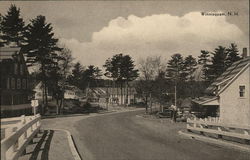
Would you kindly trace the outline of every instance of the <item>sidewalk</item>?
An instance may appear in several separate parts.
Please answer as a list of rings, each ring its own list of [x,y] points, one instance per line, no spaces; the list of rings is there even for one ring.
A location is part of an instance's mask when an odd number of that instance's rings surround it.
[[[70,151],[70,147],[69,147],[66,133],[62,131],[46,130],[42,130],[33,140],[33,142],[28,145],[26,149],[26,153],[19,158],[19,160],[67,160],[71,160],[74,158],[73,157]]]

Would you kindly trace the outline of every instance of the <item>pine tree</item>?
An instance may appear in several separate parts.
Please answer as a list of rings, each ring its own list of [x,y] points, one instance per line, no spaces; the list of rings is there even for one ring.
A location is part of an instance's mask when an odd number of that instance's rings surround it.
[[[210,56],[209,51],[201,50],[201,55],[197,57],[199,58],[198,60],[198,64],[200,64],[202,68],[201,70],[202,72],[202,77],[201,77],[204,81],[208,81],[208,66],[210,62],[210,58],[209,60]]]
[[[177,83],[181,81],[185,81],[186,79],[186,75],[184,71],[184,61],[182,55],[177,53],[177,54],[172,55],[171,58],[173,58],[168,61],[166,72],[166,76],[169,77],[167,78]]]
[[[70,84],[76,86],[81,89],[82,89],[86,88],[82,85],[81,86],[82,82],[82,76],[84,68],[83,67],[78,61],[76,64],[75,63],[72,70],[72,74],[73,75],[69,76],[68,80]]]
[[[2,39],[3,33],[1,28],[2,20],[3,18],[1,14],[0,15],[0,47],[3,47],[4,45],[4,40]]]
[[[20,16],[20,9],[16,7],[16,6],[12,4],[9,9],[6,15],[5,16],[1,16],[2,18],[1,17],[0,29],[2,33],[0,38],[3,40],[2,44],[11,44],[9,43],[14,42],[19,46],[21,46],[23,42],[24,36],[23,37],[24,31],[24,27],[25,25],[23,20]]]
[[[208,66],[208,79],[211,83],[213,81],[225,71],[227,67],[226,62],[227,53],[226,48],[222,46],[218,46],[217,49],[216,47],[213,53],[212,52],[213,56],[211,59],[211,63],[213,63]]]
[[[52,28],[50,23],[48,24],[46,23],[46,19],[45,17],[40,15],[40,16],[35,17],[37,18],[31,20],[31,22],[27,27],[27,29],[25,33],[25,43],[27,43],[23,46],[23,50],[27,55],[27,64],[30,66],[35,66],[39,68],[40,74],[40,79],[42,82],[45,95],[45,101],[43,98],[43,105],[46,104],[45,108],[43,109],[46,109],[48,103],[47,98],[47,90],[49,69],[50,69],[57,65],[57,57],[58,59],[56,52],[61,50],[57,45],[58,39],[54,38],[53,28]]]
[[[194,79],[194,73],[196,69],[197,63],[195,58],[190,55],[189,56],[185,58],[184,63],[184,69],[186,76],[186,80],[189,81],[193,81]]]
[[[138,70],[134,69],[135,65],[134,66],[134,62],[132,59],[129,55],[117,54],[111,58],[107,59],[104,65],[105,71],[106,71],[104,74],[106,77],[111,78],[117,83],[119,83],[121,89],[121,93],[122,91],[124,81],[125,83],[126,81],[128,86],[128,81],[131,81],[138,77]],[[123,100],[123,94],[122,92],[121,95],[122,102]]]
[[[226,49],[227,55],[226,62],[226,66],[229,67],[231,66],[231,64],[241,59],[241,58],[238,53],[239,51],[236,44],[232,43],[231,43],[229,47],[229,48]]]
[[[83,71],[82,76],[83,81],[85,86],[93,87],[95,86],[96,88],[97,84],[97,80],[102,76],[101,70],[97,67],[93,66],[95,65],[89,65],[87,69]]]
[[[208,61],[209,63],[209,56],[210,58],[209,51],[203,50],[201,50],[201,55],[197,57],[200,58],[198,60],[198,64],[203,64],[201,65],[207,64]]]

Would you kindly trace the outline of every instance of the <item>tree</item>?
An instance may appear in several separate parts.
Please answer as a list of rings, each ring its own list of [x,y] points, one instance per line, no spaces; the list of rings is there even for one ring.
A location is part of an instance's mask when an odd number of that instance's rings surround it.
[[[0,47],[3,47],[4,45],[4,40],[2,39],[3,35],[3,30],[2,32],[1,26],[3,18],[1,14],[0,15]]]
[[[85,88],[81,85],[82,81],[82,76],[84,68],[83,67],[78,61],[76,64],[74,64],[72,71],[72,76],[71,74],[68,78],[69,83],[72,85],[76,86],[81,89],[83,89]]]
[[[122,94],[123,83],[126,82],[133,80],[137,77],[138,77],[138,70],[134,69],[135,65],[134,66],[134,62],[132,59],[129,55],[117,54],[111,58],[107,59],[104,65],[105,71],[104,75],[109,78],[112,78],[115,82],[120,84],[121,92],[121,105],[123,101],[123,92]]]
[[[195,58],[190,55],[184,59],[184,67],[183,65],[184,69],[187,82],[188,81],[193,81],[194,79],[194,73],[196,69],[197,63]]]
[[[177,53],[177,54],[172,55],[170,60],[168,62],[166,72],[166,76],[169,82],[173,87],[174,85],[174,91],[172,87],[168,89],[172,93],[174,93],[180,97],[181,95],[185,95],[185,92],[183,92],[183,88],[185,85],[185,83],[187,75],[185,71],[184,65],[184,61],[183,58],[181,54]],[[177,98],[175,95],[175,102],[177,102]],[[179,94],[176,94],[177,93]]]
[[[177,53],[177,54],[172,55],[170,60],[168,62],[166,72],[166,76],[173,81],[175,81],[177,83],[181,81],[185,81],[186,79],[186,75],[184,71],[184,62],[183,58],[181,54]]]
[[[139,70],[135,69],[134,61],[132,59],[129,55],[124,55],[122,59],[121,66],[121,74],[126,84],[126,90],[127,88],[126,95],[126,101],[128,104],[128,94],[129,86],[129,82],[134,80],[139,76],[138,71]]]
[[[159,56],[150,56],[145,59],[141,59],[139,62],[139,69],[141,73],[141,78],[145,79],[146,80],[153,80],[158,76],[160,72],[164,70],[164,65],[162,63],[161,57]]]
[[[238,53],[239,51],[236,44],[232,43],[231,43],[229,47],[229,48],[226,49],[227,54],[226,63],[226,67],[230,67],[232,63],[233,63],[241,59],[241,58]]]
[[[201,55],[197,58],[199,58],[198,60],[198,64],[200,64],[202,68],[201,70],[202,72],[202,76],[201,78],[205,81],[207,82],[208,80],[208,66],[210,62],[210,55],[209,51],[203,50],[201,50]]]
[[[213,57],[211,57],[211,63],[213,64],[208,65],[208,78],[209,82],[212,82],[213,81],[226,70],[227,67],[226,62],[227,53],[226,48],[222,46],[217,46],[219,47],[215,48],[214,52],[212,53]]]
[[[40,74],[40,80],[42,81],[43,85],[44,95],[43,102],[43,106],[45,105],[43,112],[47,109],[47,103],[48,105],[47,96],[48,74],[50,69],[57,65],[57,56],[56,52],[61,50],[57,45],[58,39],[54,38],[53,28],[52,28],[51,24],[46,23],[46,18],[42,15],[38,16],[34,19],[32,19],[30,24],[28,24],[27,29],[25,33],[25,43],[26,43],[23,47],[24,53],[28,54],[27,55],[27,64],[30,66],[35,66],[39,68]]]
[[[201,55],[197,57],[200,58],[198,60],[198,64],[203,64],[201,65],[207,64],[208,61],[209,63],[209,56],[210,58],[209,51],[203,50],[201,50]]]
[[[83,71],[82,78],[85,83],[85,87],[92,87],[97,86],[97,80],[100,79],[101,75],[102,76],[101,70],[97,67],[93,66],[95,65],[91,65],[89,66],[88,66],[86,70]]]
[[[64,100],[65,86],[67,82],[67,80],[71,73],[72,62],[73,60],[71,53],[71,50],[70,50],[64,46],[61,48],[63,48],[59,55],[61,58],[59,62],[59,64],[61,79],[60,78],[59,83],[60,91],[59,96],[61,100],[58,110],[58,113],[61,113],[61,110],[64,106]]]
[[[137,93],[141,95],[144,100],[146,104],[146,112],[148,112],[148,100],[151,96],[150,102],[152,102],[152,94],[153,96],[154,97],[158,97],[162,94],[160,90],[156,90],[160,88],[161,87],[156,87],[156,85],[159,86],[163,83],[155,83],[156,81],[156,79],[162,82],[159,75],[164,73],[165,68],[163,64],[160,56],[150,56],[145,59],[141,59],[139,62],[139,70],[141,74],[140,79],[137,83],[136,86]],[[162,89],[167,88],[162,86],[161,85]],[[159,94],[158,95],[158,96],[155,95]]]
[[[24,38],[24,27],[25,25],[23,20],[20,16],[20,9],[15,6],[12,3],[6,15],[1,17],[0,29],[2,33],[0,38],[1,38],[3,42],[1,43],[9,45],[11,42],[15,42],[18,46],[21,46]]]

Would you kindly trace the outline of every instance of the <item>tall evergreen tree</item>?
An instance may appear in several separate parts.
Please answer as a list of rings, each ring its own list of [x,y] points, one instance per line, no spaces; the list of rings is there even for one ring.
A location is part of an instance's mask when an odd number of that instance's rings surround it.
[[[226,66],[229,67],[231,66],[231,64],[241,59],[241,58],[238,53],[239,51],[236,44],[232,43],[231,43],[229,47],[229,48],[226,49],[227,55],[226,62]]]
[[[183,81],[187,80],[186,79],[186,75],[184,71],[184,62],[183,58],[181,54],[177,53],[177,54],[172,55],[170,60],[169,60],[167,65],[166,74],[167,78],[178,83],[178,82]]]
[[[24,31],[24,25],[25,25],[23,20],[20,16],[20,9],[16,7],[16,6],[12,4],[9,9],[6,15],[1,18],[2,19],[0,25],[1,35],[0,39],[1,38],[3,42],[0,42],[8,45],[12,42],[14,42],[19,46],[21,46],[23,41],[24,35],[23,37]]]
[[[4,40],[2,39],[3,33],[1,28],[2,20],[3,18],[1,14],[0,15],[0,47],[3,47],[4,45]]]
[[[177,54],[172,55],[170,60],[168,61],[167,66],[166,72],[166,76],[169,82],[172,86],[175,86],[177,92],[178,97],[184,92],[182,91],[183,85],[186,80],[186,73],[184,67],[184,62],[183,58],[181,54],[177,53]],[[176,92],[172,90],[174,89],[172,88],[170,88],[171,92]]]
[[[97,80],[100,79],[101,75],[102,76],[101,70],[97,67],[93,66],[95,65],[91,65],[89,66],[88,66],[86,70],[83,71],[82,78],[85,84],[85,87],[96,87],[97,85]]]
[[[25,33],[25,41],[26,43],[23,48],[25,54],[26,52],[27,56],[27,62],[29,66],[34,66],[34,65],[39,68],[41,81],[43,82],[44,95],[43,104],[43,106],[45,102],[45,106],[44,110],[46,110],[47,104],[48,103],[47,98],[47,93],[48,77],[49,69],[55,65],[56,65],[57,57],[56,51],[60,51],[61,50],[57,45],[58,39],[54,38],[53,28],[52,28],[51,24],[46,23],[46,19],[45,17],[40,15],[40,16],[35,17],[37,18],[31,20],[31,22],[27,27],[27,29]]]
[[[105,71],[104,75],[107,76],[105,77],[112,78],[115,82],[120,84],[121,91],[122,93],[123,83],[126,82],[133,80],[138,77],[138,70],[134,69],[135,65],[134,66],[134,62],[132,59],[129,55],[117,54],[111,58],[107,59],[104,65],[106,73]],[[121,98],[123,102],[123,93],[120,94],[122,95]]]
[[[208,66],[208,79],[211,83],[213,81],[225,71],[227,67],[226,63],[227,53],[226,48],[222,46],[218,46],[217,49],[216,47],[213,53],[212,52],[213,56],[211,59],[211,63],[213,63]]]
[[[201,50],[201,55],[197,57],[200,58],[198,60],[198,64],[203,64],[201,65],[207,64],[208,61],[209,63],[209,56],[210,58],[209,51],[203,50]]]
[[[82,80],[82,76],[84,68],[83,67],[78,61],[76,64],[74,64],[72,71],[72,76],[71,74],[68,78],[69,83],[72,85],[76,86],[81,89],[84,89],[82,85],[81,86]]]
[[[139,75],[137,68],[136,70],[135,67],[134,62],[130,56],[128,55],[124,55],[122,59],[121,66],[121,71],[122,77],[123,77],[126,84],[126,103],[128,103],[128,100],[129,96],[128,98],[129,94],[128,96],[129,88],[129,82],[135,80]]]
[[[196,69],[197,63],[195,58],[191,55],[190,55],[184,59],[184,67],[183,65],[184,69],[187,82],[188,81],[193,81],[194,79],[194,73]]]
[[[199,58],[198,60],[198,64],[200,64],[202,68],[201,70],[202,74],[202,77],[201,77],[204,81],[208,81],[208,66],[210,62],[210,55],[209,51],[203,50],[201,50],[201,55],[197,57]]]

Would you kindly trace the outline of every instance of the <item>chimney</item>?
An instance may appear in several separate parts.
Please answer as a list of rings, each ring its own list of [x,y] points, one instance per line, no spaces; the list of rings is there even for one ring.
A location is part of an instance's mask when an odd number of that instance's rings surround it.
[[[247,48],[243,48],[242,58],[243,56],[243,58],[247,58],[249,56],[247,52]]]

